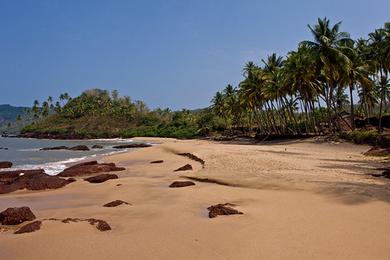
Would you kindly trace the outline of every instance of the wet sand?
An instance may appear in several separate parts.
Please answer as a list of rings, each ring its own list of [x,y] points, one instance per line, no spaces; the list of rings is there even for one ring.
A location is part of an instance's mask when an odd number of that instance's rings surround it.
[[[39,192],[20,191],[0,196],[0,210],[17,206],[29,206],[39,219],[58,218],[94,218],[106,220],[113,229],[102,233],[85,222],[65,224],[57,221],[44,221],[41,230],[29,234],[15,235],[10,232],[0,232],[0,259],[237,259],[390,259],[390,180],[372,177],[366,174],[378,172],[374,168],[385,166],[384,159],[362,156],[369,147],[347,144],[317,143],[312,140],[270,143],[261,145],[225,144],[199,140],[182,141],[156,138],[150,140],[160,145],[103,158],[102,161],[113,162],[126,167],[126,171],[116,173],[121,178],[98,184],[91,184],[80,179],[61,189]],[[209,220],[207,207],[219,203],[232,203],[244,215],[220,216]],[[178,180],[188,180],[187,177],[204,181],[194,181],[197,185],[181,188],[168,188],[172,182]],[[132,203],[112,208],[101,207],[106,203],[117,199]],[[177,153],[191,153],[205,161],[204,168],[201,163]],[[173,172],[184,164],[192,164],[193,171]],[[165,160],[158,164],[149,164],[155,160]]]

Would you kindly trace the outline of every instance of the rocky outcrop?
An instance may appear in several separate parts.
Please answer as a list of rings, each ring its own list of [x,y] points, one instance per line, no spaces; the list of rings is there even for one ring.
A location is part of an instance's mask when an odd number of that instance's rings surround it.
[[[87,178],[83,179],[91,183],[101,183],[111,179],[118,179],[118,176],[114,174],[102,174],[94,176]]]
[[[34,214],[32,212],[29,207],[15,207],[13,208],[8,208],[2,212],[0,214],[0,223],[3,225],[17,225],[22,223],[26,221],[31,221],[35,219],[36,218]]]
[[[68,148],[68,150],[77,151],[89,151],[90,149],[85,145],[79,145],[75,146]]]
[[[11,168],[13,164],[11,163],[13,162],[5,161],[0,161],[0,169],[9,168]]]
[[[113,148],[118,149],[136,148],[143,148],[150,147],[153,145],[146,143],[129,143],[131,144],[127,144],[121,145],[113,146]]]
[[[66,150],[70,149],[66,146],[56,146],[54,147],[47,147],[39,149],[42,151],[59,150]]]
[[[163,160],[157,160],[149,162],[152,164],[157,164],[162,163],[165,161]]]
[[[94,145],[90,148],[95,149],[102,149],[105,148],[101,145]]]
[[[51,176],[44,173],[44,170],[40,169],[36,170],[20,170],[12,171],[0,172],[0,194],[9,193],[21,189],[34,190],[57,189],[63,187],[68,184],[72,182],[72,180],[68,180],[61,178],[58,176]]]
[[[183,166],[173,171],[177,172],[180,171],[184,171],[193,170],[192,166],[189,164],[187,164]]]
[[[29,233],[34,232],[40,229],[42,224],[42,222],[40,221],[35,221],[21,227],[21,228],[14,232],[14,234],[18,234]]]
[[[41,148],[40,150],[44,151],[57,150],[63,150],[80,151],[89,151],[90,149],[85,145],[76,145],[78,146],[69,147],[65,146],[61,146],[51,147]]]
[[[88,162],[80,163],[70,167],[58,174],[58,176],[63,177],[67,177],[82,176],[89,175],[97,173],[105,172],[118,171],[122,171],[126,169],[122,167],[118,167],[113,163],[99,163],[96,161],[90,161]]]
[[[103,205],[103,207],[116,207],[123,204],[127,205],[131,205],[129,203],[121,200],[114,200],[116,201],[112,201]]]
[[[168,187],[173,188],[178,188],[182,187],[191,186],[195,185],[195,183],[190,181],[175,181]]]
[[[243,214],[243,213],[230,207],[227,206],[233,204],[226,204],[219,204],[211,206],[207,208],[209,211],[209,218],[214,218],[218,216],[219,215],[228,215],[239,214]]]
[[[365,152],[364,155],[369,156],[385,156],[390,154],[390,148],[373,147],[372,148]]]

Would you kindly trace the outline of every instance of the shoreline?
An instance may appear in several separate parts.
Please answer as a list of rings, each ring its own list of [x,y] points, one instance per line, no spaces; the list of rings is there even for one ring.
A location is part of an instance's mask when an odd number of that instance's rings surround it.
[[[18,235],[0,232],[0,259],[26,258],[28,253],[31,259],[107,258],[128,259],[129,255],[138,259],[171,259],[175,257],[183,259],[307,259],[320,258],[387,259],[390,253],[387,246],[390,242],[390,180],[367,176],[379,165],[385,165],[387,161],[381,158],[365,157],[361,153],[369,147],[350,144],[318,143],[310,140],[259,145],[226,144],[203,140],[179,140],[167,138],[142,138],[143,141],[151,141],[161,143],[153,147],[139,149],[129,152],[102,157],[101,162],[113,162],[127,169],[122,172],[115,172],[120,178],[99,184],[90,184],[80,179],[60,189],[37,192],[18,191],[0,196],[0,210],[12,206],[29,206],[39,219],[90,218],[104,219],[113,229],[103,233],[84,223],[64,223],[52,221],[44,221],[41,229],[33,233]],[[243,215],[221,216],[214,219],[207,218],[207,207],[220,203],[231,203]],[[173,189],[168,186],[174,181],[189,180],[185,177],[208,178],[222,183],[201,182],[192,179],[194,186]],[[113,200],[122,200],[131,204],[106,209],[102,205]],[[200,163],[178,153],[191,153],[205,161],[204,169]],[[174,170],[186,164],[192,164],[193,171],[174,172]],[[155,160],[164,160],[159,164],[150,164]]]

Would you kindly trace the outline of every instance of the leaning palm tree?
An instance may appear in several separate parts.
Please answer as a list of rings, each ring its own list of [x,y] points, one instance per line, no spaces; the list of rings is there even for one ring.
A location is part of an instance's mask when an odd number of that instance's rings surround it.
[[[347,56],[342,51],[342,46],[351,41],[349,33],[339,31],[341,21],[330,27],[330,21],[326,18],[318,18],[318,23],[313,27],[309,25],[308,26],[314,38],[314,41],[304,41],[300,43],[300,46],[304,46],[312,50],[317,60],[324,83],[324,96],[328,111],[328,124],[332,129],[332,118],[330,110],[334,109],[337,115],[337,107],[334,100],[334,92],[341,92],[336,89],[343,86],[339,83],[346,73],[348,73],[351,68],[351,62]]]

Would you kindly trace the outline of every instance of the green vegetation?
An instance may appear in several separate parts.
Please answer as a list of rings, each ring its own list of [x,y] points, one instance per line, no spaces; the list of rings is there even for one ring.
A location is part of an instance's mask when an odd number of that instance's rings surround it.
[[[243,69],[244,80],[236,87],[229,85],[222,91],[216,93],[213,99],[213,109],[218,116],[224,119],[228,127],[249,127],[256,126],[261,134],[296,134],[309,133],[322,134],[326,133],[330,134],[345,130],[354,130],[356,117],[365,118],[375,116],[379,116],[378,132],[382,132],[382,116],[388,113],[390,94],[389,72],[390,66],[390,23],[386,23],[384,27],[370,33],[368,39],[352,40],[348,33],[340,31],[341,22],[332,26],[329,19],[318,19],[318,24],[308,27],[313,36],[313,41],[302,41],[296,50],[289,52],[286,58],[273,53],[259,66],[252,62],[248,62]],[[344,118],[346,114],[350,115],[349,119]],[[353,100],[357,95],[359,100]]]
[[[35,101],[31,111],[34,111],[34,117],[38,119],[35,123],[29,125],[22,129],[22,133],[26,133],[49,134],[53,136],[72,136],[80,138],[100,138],[119,137],[152,136],[184,138],[192,138],[200,135],[208,129],[214,129],[214,119],[211,115],[208,109],[193,111],[185,110],[173,112],[168,109],[161,109],[151,110],[141,101],[136,101],[132,102],[130,97],[120,97],[118,92],[114,90],[111,94],[106,90],[92,89],[84,92],[78,97],[72,99],[67,95],[61,94],[59,102],[54,106],[48,101],[42,102],[43,106],[39,106],[39,101]]]
[[[296,49],[284,57],[272,54],[259,65],[250,61],[243,67],[243,79],[236,87],[229,85],[222,91],[216,93],[209,108],[192,111],[186,110],[173,112],[168,109],[159,109],[151,110],[141,101],[133,101],[128,97],[120,97],[117,91],[109,92],[97,89],[88,90],[72,100],[67,93],[61,95],[55,104],[51,96],[41,104],[36,100],[30,111],[38,121],[22,129],[24,133],[37,133],[87,138],[100,137],[114,137],[151,136],[189,138],[207,135],[241,133],[239,134],[276,135],[330,134],[355,130],[343,136],[358,143],[378,138],[383,129],[382,117],[389,114],[390,100],[390,23],[385,23],[384,27],[376,30],[368,35],[368,39],[351,39],[348,33],[340,31],[341,22],[333,25],[325,17],[309,28],[314,40],[301,42]],[[355,118],[363,119],[377,117],[376,131],[356,131]]]

